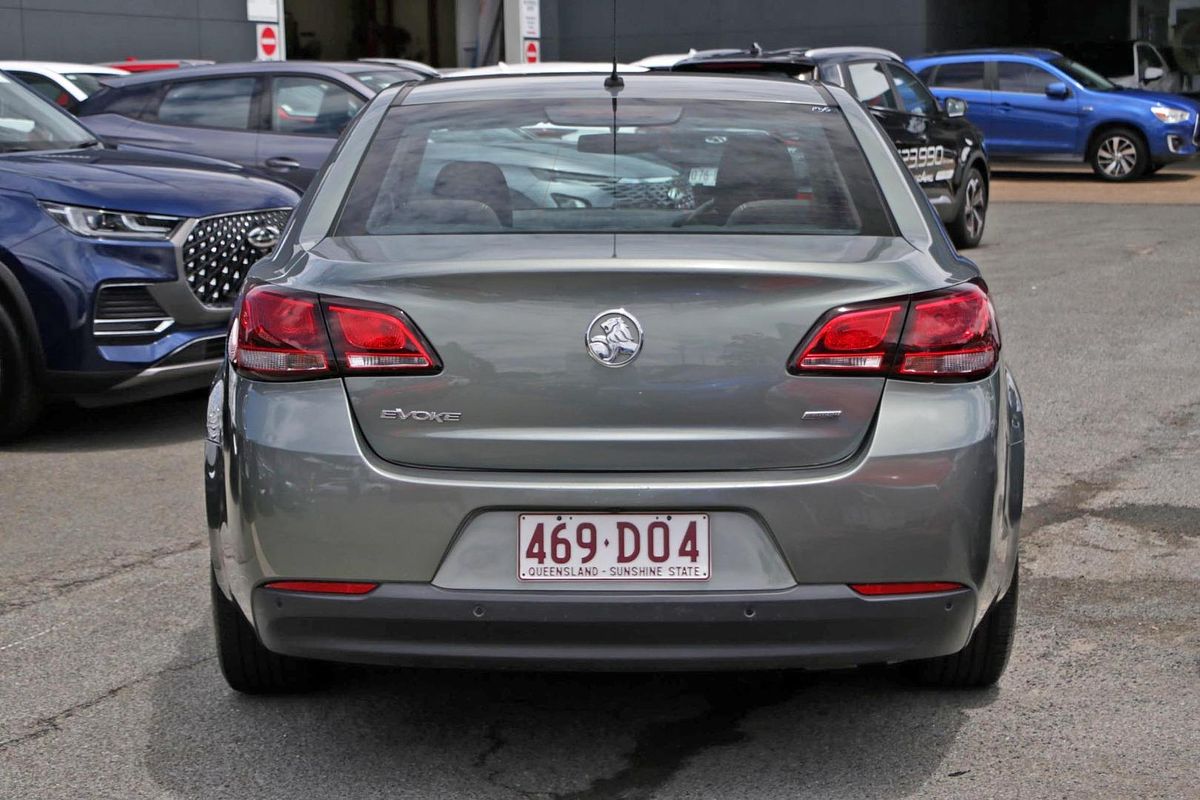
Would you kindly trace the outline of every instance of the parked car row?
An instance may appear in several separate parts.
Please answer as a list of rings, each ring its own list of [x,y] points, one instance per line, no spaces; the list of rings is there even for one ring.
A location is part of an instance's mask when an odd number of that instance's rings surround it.
[[[198,65],[125,74],[115,67],[6,61],[1,66],[33,89],[32,93],[7,78],[0,85],[0,194],[11,200],[0,222],[0,437],[12,437],[29,426],[43,397],[67,397],[93,405],[202,385],[219,356],[230,307],[251,264],[274,246],[299,195],[326,161],[342,132],[378,92],[394,84],[534,73],[610,71],[611,64],[503,65],[444,76],[419,63],[375,59],[356,62]],[[847,89],[881,126],[959,248],[977,245],[986,226],[991,159],[1041,157],[1086,159],[1105,180],[1129,180],[1196,153],[1200,142],[1200,104],[1180,96],[1119,87],[1058,52],[1045,50],[969,50],[910,59],[876,48],[792,48],[766,52],[756,47],[659,56],[619,68],[624,75],[647,71],[775,73]],[[727,177],[722,137],[674,140],[669,161],[618,148],[603,114],[588,123],[551,116],[529,127],[491,129],[489,164],[473,164],[477,132],[436,131],[415,185],[444,199],[487,202],[505,228],[518,213],[565,209],[658,210],[689,214],[686,225],[703,225],[721,212]],[[822,156],[798,138],[785,144],[802,200],[825,193]]]

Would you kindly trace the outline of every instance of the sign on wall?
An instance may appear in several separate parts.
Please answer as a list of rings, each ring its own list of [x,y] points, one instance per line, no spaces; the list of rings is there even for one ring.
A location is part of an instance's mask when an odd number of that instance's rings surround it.
[[[279,6],[277,0],[246,0],[247,16],[247,21],[264,22],[279,22]]]
[[[519,16],[519,28],[524,39],[540,39],[540,0],[519,0],[518,12]]]
[[[525,39],[523,45],[523,58],[525,63],[537,63],[541,61],[540,54],[540,45],[538,40],[534,39]]]
[[[275,24],[261,24],[256,25],[257,60],[281,60],[282,56],[279,33],[279,26]]]

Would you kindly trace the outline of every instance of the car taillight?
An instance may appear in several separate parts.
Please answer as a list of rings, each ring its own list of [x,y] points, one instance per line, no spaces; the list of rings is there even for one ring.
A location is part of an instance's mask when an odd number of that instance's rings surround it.
[[[889,371],[904,317],[904,305],[892,302],[878,307],[835,310],[793,360],[792,371],[807,373],[820,372],[844,374],[885,374]]]
[[[385,373],[429,373],[439,371],[441,365],[433,351],[414,326],[402,312],[382,306],[348,304],[343,301],[329,301],[324,307],[338,362],[344,374]]]
[[[238,371],[251,377],[270,380],[300,380],[341,375],[410,373],[427,374],[440,371],[441,365],[432,348],[401,311],[375,304],[343,299],[321,298],[314,294],[260,284],[248,290],[243,298],[230,335],[229,357]]]
[[[988,374],[996,364],[1000,343],[993,307],[984,289],[974,283],[966,283],[952,288],[914,298],[901,340],[896,376],[916,378],[973,378]]]
[[[927,380],[958,380],[976,378],[988,374],[996,365],[1000,343],[993,307],[984,289],[973,283],[966,283],[952,288],[915,296],[906,301],[888,300],[875,305],[838,308],[826,315],[814,334],[807,338],[789,364],[792,374],[868,375]]]
[[[230,358],[240,372],[256,378],[278,380],[325,377],[334,374],[334,359],[316,295],[264,286],[256,286],[248,291],[243,298],[231,334]]]

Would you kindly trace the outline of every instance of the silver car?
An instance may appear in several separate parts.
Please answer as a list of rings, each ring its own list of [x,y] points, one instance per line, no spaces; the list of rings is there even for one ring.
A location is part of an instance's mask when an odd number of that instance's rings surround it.
[[[325,662],[566,669],[724,669],[902,664],[919,682],[980,687],[998,680],[1006,664],[1016,618],[1018,529],[1023,485],[1023,413],[1018,389],[1003,358],[995,311],[976,266],[956,253],[917,185],[871,116],[842,89],[759,75],[498,76],[385,89],[359,115],[294,215],[272,256],[255,266],[235,308],[226,362],[211,391],[207,423],[207,500],[217,641],[222,668],[231,687],[246,692],[292,691],[315,685]],[[552,124],[556,132],[539,140],[547,165],[608,150],[610,202],[549,207],[515,206],[500,161],[509,134]],[[624,202],[619,188],[639,161],[687,178],[687,207],[669,193]],[[433,182],[417,180],[446,132],[456,131],[458,160],[439,164]]]

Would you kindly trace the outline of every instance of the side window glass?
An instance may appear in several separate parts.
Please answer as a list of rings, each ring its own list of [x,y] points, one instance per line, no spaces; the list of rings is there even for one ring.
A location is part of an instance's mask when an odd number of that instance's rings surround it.
[[[997,71],[998,91],[1035,94],[1044,94],[1047,85],[1058,80],[1050,73],[1034,65],[1014,62],[997,62]]]
[[[984,62],[963,62],[961,63],[945,63],[940,65],[929,84],[938,88],[981,91],[985,89],[984,76]]]
[[[905,111],[911,114],[922,116],[928,116],[934,113],[938,107],[935,99],[923,85],[909,72],[905,69],[896,65],[889,65],[888,69],[894,80],[896,90],[900,97]]]
[[[157,118],[162,123],[240,130],[251,129],[250,119],[256,80],[252,77],[188,81],[174,84],[168,88],[159,106]]]
[[[856,98],[869,108],[877,108],[898,110],[899,106],[892,83],[882,64],[874,62],[849,63],[848,70]]]
[[[9,74],[18,79],[30,89],[45,99],[59,104],[65,107],[67,103],[60,99],[64,97],[69,99],[69,95],[59,86],[47,77],[34,73],[10,70]]]
[[[1165,64],[1153,47],[1145,44],[1137,45],[1138,60],[1140,67],[1143,71],[1148,67],[1157,67],[1165,69]]]
[[[364,104],[363,100],[336,83],[318,78],[300,76],[274,77],[272,128],[276,132],[332,136],[338,135]]]

